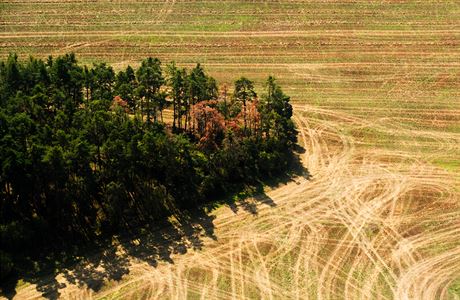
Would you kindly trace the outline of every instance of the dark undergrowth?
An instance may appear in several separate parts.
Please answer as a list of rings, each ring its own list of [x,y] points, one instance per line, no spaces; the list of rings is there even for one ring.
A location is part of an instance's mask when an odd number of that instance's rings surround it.
[[[264,192],[267,187],[271,189],[293,182],[297,178],[302,177],[309,180],[312,176],[302,165],[297,154],[305,151],[299,146],[289,166],[288,170],[279,174],[275,177],[265,179],[252,184],[241,184],[232,186],[227,194],[206,203],[199,208],[183,211],[170,220],[165,220],[161,223],[147,224],[123,231],[109,239],[102,239],[66,246],[69,244],[61,239],[50,240],[48,245],[54,245],[41,251],[40,255],[33,258],[24,258],[17,265],[17,272],[1,283],[0,295],[12,300],[16,293],[16,288],[24,284],[36,284],[36,289],[46,299],[58,299],[60,295],[59,290],[66,287],[65,283],[60,283],[55,279],[58,274],[63,274],[66,280],[83,288],[88,288],[96,292],[100,290],[106,281],[120,281],[124,275],[129,274],[130,262],[133,258],[146,262],[155,268],[159,262],[175,263],[171,256],[175,254],[184,254],[191,250],[203,249],[203,237],[219,240],[214,231],[212,211],[222,206],[227,206],[236,214],[241,210],[254,215],[258,215],[258,206],[265,205],[276,208],[277,203]],[[120,246],[124,249],[123,253],[117,252]]]
[[[164,72],[159,59],[145,58],[137,70],[130,67],[116,74],[111,67],[103,63],[92,66],[80,66],[72,53],[45,61],[32,58],[21,62],[15,54],[0,62],[0,276],[3,294],[11,298],[20,279],[37,285],[37,289],[48,298],[58,298],[61,286],[55,279],[55,274],[64,273],[69,282],[88,286],[94,290],[100,289],[104,280],[120,280],[128,271],[129,257],[135,257],[156,265],[158,261],[171,261],[171,253],[184,253],[189,246],[196,249],[202,247],[201,233],[215,239],[210,211],[217,205],[228,204],[235,212],[240,208],[257,215],[257,205],[245,200],[248,195],[257,195],[256,200],[271,206],[277,205],[263,194],[263,184],[287,181],[296,173],[306,176],[295,156],[297,132],[292,121],[292,108],[289,97],[283,93],[273,77],[268,77],[265,91],[258,97],[251,80],[243,77],[235,81],[233,93],[219,89],[217,82],[199,65],[189,70],[170,63]],[[167,107],[172,111],[172,120],[165,121],[162,114]],[[121,255],[115,249],[119,242],[129,251]],[[132,240],[133,235],[143,240],[139,243]],[[72,272],[67,272],[68,266],[76,266]]]

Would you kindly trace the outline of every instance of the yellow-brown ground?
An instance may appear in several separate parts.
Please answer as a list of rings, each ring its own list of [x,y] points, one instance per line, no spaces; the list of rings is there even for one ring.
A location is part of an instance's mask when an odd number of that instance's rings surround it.
[[[266,198],[254,200],[257,210],[256,216],[241,209],[236,212],[225,206],[214,211],[214,231],[217,241],[203,236],[204,246],[199,250],[173,255],[173,263],[161,262],[155,267],[134,258],[130,260],[129,272],[119,281],[110,281],[98,291],[67,282],[61,275],[56,278],[66,286],[59,291],[62,298],[109,298],[233,299],[250,298],[285,299],[460,299],[460,3],[456,1],[227,1],[57,1],[0,1],[0,55],[4,57],[11,51],[43,57],[73,51],[86,63],[105,60],[120,68],[152,54],[166,61],[175,60],[182,66],[201,61],[210,73],[222,83],[229,83],[241,74],[255,79],[259,88],[267,75],[274,74],[292,99],[301,142],[307,150],[302,156],[303,164],[313,176],[310,180],[300,177],[285,185],[267,191]],[[25,284],[18,290],[17,299],[40,297],[33,284]]]

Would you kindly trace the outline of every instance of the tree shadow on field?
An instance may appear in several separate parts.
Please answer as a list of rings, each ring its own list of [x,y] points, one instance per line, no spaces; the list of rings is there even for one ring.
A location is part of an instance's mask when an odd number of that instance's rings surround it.
[[[82,287],[86,287],[96,292],[100,290],[106,281],[117,281],[121,280],[123,276],[129,273],[130,262],[133,260],[146,262],[156,268],[161,261],[173,264],[172,254],[184,254],[190,249],[196,250],[202,248],[203,244],[202,238],[205,236],[213,239],[217,239],[214,234],[213,216],[208,216],[204,210],[197,210],[192,212],[183,212],[172,219],[175,219],[162,224],[150,225],[140,228],[131,230],[115,240],[101,246],[97,254],[81,260],[75,267],[63,271],[64,276],[68,282]]]
[[[302,178],[309,180],[311,176],[301,163],[297,154],[293,159],[288,171],[281,174],[277,174],[275,179],[259,182],[250,186],[239,186],[230,197],[208,203],[200,208],[189,211],[184,210],[170,217],[164,221],[130,229],[114,237],[104,240],[100,240],[84,244],[73,241],[56,240],[49,241],[50,245],[64,245],[68,244],[72,246],[51,247],[33,259],[25,257],[17,274],[0,285],[0,295],[12,300],[16,293],[16,288],[25,283],[36,284],[35,288],[46,299],[58,299],[61,295],[60,290],[66,287],[62,277],[69,283],[98,292],[108,281],[119,281],[128,274],[132,261],[145,262],[153,267],[157,267],[160,262],[174,264],[173,256],[184,254],[191,250],[198,250],[203,248],[205,238],[217,240],[214,230],[214,216],[210,214],[212,210],[222,205],[228,205],[233,212],[238,213],[240,209],[253,215],[258,215],[258,209],[263,206],[276,207],[277,203],[264,192],[266,186],[272,188],[294,182],[299,183]],[[302,153],[302,149],[297,149],[296,153]],[[56,248],[61,250],[52,250]]]
[[[256,186],[245,187],[245,190],[237,194],[232,197],[225,200],[222,202],[226,205],[236,214],[238,213],[240,209],[254,215],[258,215],[258,208],[260,204],[264,204],[273,207],[277,206],[273,199],[268,196],[264,191],[263,183]]]
[[[208,209],[213,209],[223,204],[228,206],[235,214],[239,212],[240,209],[253,215],[257,215],[259,205],[267,205],[271,207],[276,207],[277,205],[274,200],[265,193],[265,187],[272,189],[294,182],[299,185],[302,180],[311,180],[312,176],[307,169],[303,165],[299,156],[307,151],[301,146],[297,144],[294,149],[294,154],[290,163],[286,171],[276,174],[270,174],[269,178],[250,185],[240,186],[235,189],[240,192],[235,192],[229,197],[213,202],[208,205]]]
[[[145,262],[154,267],[160,262],[174,263],[172,254],[185,254],[191,249],[195,250],[203,248],[203,237],[218,240],[214,233],[213,216],[209,215],[205,207],[191,211],[183,211],[166,221],[131,229],[109,240],[99,241],[58,252],[49,252],[37,259],[24,261],[21,265],[22,269],[15,276],[0,284],[0,295],[12,300],[16,293],[16,287],[26,284],[36,284],[35,289],[40,292],[42,297],[49,299],[58,299],[61,295],[59,290],[65,288],[66,284],[60,279],[61,275],[68,283],[97,292],[109,281],[120,281],[124,275],[129,274],[130,265],[133,260],[141,262]]]

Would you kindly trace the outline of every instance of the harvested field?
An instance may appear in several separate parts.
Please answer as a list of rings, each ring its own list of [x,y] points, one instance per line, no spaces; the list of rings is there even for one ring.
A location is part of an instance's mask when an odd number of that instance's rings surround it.
[[[269,73],[275,75],[286,93],[292,97],[300,144],[307,150],[300,156],[311,177],[305,175],[270,189],[263,195],[243,201],[235,207],[222,206],[212,212],[213,224],[197,226],[203,244],[198,247],[184,236],[185,249],[170,248],[170,260],[157,258],[157,265],[127,255],[121,276],[101,276],[110,273],[113,261],[90,266],[90,259],[54,278],[45,277],[38,283],[26,283],[17,289],[16,299],[29,299],[58,296],[73,299],[150,299],[308,299],[460,299],[460,5],[458,1],[100,1],[0,1],[0,57],[6,57],[10,52],[41,57],[74,51],[83,63],[109,61],[116,70],[150,56],[188,66],[200,61],[221,84],[228,84],[241,75],[254,79],[260,89]],[[145,241],[145,252],[150,246],[143,238],[137,238],[128,246],[120,244],[117,253],[121,256]],[[86,268],[93,271],[72,281],[68,275]]]

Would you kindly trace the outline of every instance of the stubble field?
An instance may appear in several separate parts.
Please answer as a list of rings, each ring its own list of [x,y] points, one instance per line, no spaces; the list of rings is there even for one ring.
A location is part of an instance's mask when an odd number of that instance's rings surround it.
[[[260,90],[268,74],[275,75],[293,103],[295,120],[299,130],[299,142],[307,150],[300,156],[311,177],[301,176],[233,207],[223,206],[213,211],[213,234],[209,235],[205,225],[195,226],[203,242],[198,247],[184,234],[185,250],[170,249],[170,260],[164,260],[156,253],[157,265],[130,256],[123,277],[103,276],[96,288],[90,284],[95,272],[72,282],[64,274],[42,280],[40,284],[24,283],[17,290],[16,298],[56,297],[79,299],[98,298],[247,299],[460,299],[460,3],[455,1],[166,1],[8,1],[0,0],[0,58],[11,52],[42,57],[74,52],[83,63],[106,61],[118,69],[150,56],[188,66],[200,61],[221,84],[228,84],[243,75],[255,80]],[[90,266],[101,274],[107,274],[111,262]],[[89,267],[89,259],[67,271],[71,273]],[[41,288],[48,283],[59,283],[53,291]],[[136,237],[130,247],[143,242]],[[120,245],[117,253],[129,253]]]

